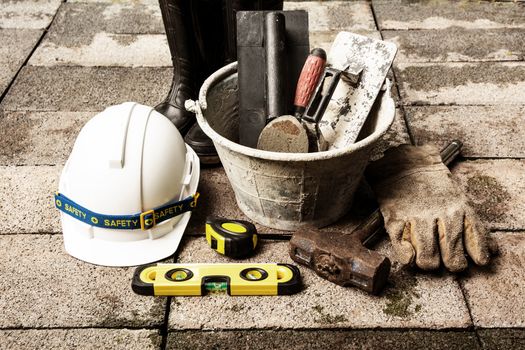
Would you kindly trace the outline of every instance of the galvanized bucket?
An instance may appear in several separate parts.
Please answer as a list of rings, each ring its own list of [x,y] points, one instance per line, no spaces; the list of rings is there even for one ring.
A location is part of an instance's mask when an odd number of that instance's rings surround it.
[[[314,153],[283,153],[263,151],[238,144],[238,127],[239,123],[238,108],[237,63],[235,62],[222,68],[213,74],[206,80],[201,88],[198,101],[186,100],[186,108],[196,113],[198,123],[204,132],[212,139],[235,194],[238,206],[251,220],[268,227],[284,230],[294,230],[305,225],[320,227],[326,226],[336,221],[346,213],[352,204],[354,193],[360,181],[374,146],[391,125],[395,114],[395,105],[388,88],[380,97],[369,117],[358,142],[346,148]]]

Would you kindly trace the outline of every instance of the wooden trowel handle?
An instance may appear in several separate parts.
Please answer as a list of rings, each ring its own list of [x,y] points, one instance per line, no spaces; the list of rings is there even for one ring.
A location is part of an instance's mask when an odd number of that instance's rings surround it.
[[[297,84],[294,102],[295,110],[295,116],[299,117],[302,115],[312,96],[319,80],[323,74],[326,63],[326,52],[320,48],[314,48],[306,60],[302,70]]]

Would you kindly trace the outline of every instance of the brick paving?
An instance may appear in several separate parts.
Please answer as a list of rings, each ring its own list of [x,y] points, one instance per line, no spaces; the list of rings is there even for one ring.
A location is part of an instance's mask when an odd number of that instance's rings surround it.
[[[3,1],[0,11],[0,193],[0,310],[0,348],[26,349],[43,348],[118,349],[273,348],[314,349],[329,348],[470,349],[525,348],[525,162],[524,140],[525,104],[525,4],[519,2],[467,1],[285,1],[285,9],[307,9],[310,14],[311,43],[328,49],[338,31],[347,30],[395,42],[399,49],[392,73],[397,108],[395,124],[380,145],[380,150],[402,143],[442,145],[457,137],[465,142],[462,158],[451,169],[500,246],[500,254],[489,268],[473,267],[459,276],[442,271],[430,274],[394,265],[390,281],[383,294],[375,298],[355,289],[336,286],[301,268],[306,290],[294,296],[277,298],[210,296],[203,298],[152,298],[136,296],[129,287],[133,268],[104,268],[83,263],[64,253],[59,218],[51,202],[61,170],[80,128],[90,117],[110,105],[130,100],[154,106],[168,91],[171,78],[170,59],[158,5],[155,0],[118,1],[78,0]],[[208,213],[244,219],[222,168],[203,169],[200,190],[209,198],[191,220],[177,260],[181,262],[214,262],[227,261],[207,248],[202,238],[202,221]],[[285,242],[266,242],[254,261],[290,262]],[[366,198],[358,196],[354,210],[333,227],[349,232],[366,213]],[[387,255],[393,253],[386,239],[376,249]],[[272,231],[258,226],[261,232]]]

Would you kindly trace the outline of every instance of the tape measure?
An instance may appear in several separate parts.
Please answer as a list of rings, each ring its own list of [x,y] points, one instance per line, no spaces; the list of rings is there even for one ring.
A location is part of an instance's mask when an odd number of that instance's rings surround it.
[[[256,248],[258,239],[256,227],[250,222],[239,220],[232,220],[215,217],[208,217],[206,223],[206,239],[211,248],[223,255],[233,258],[243,258],[252,254]]]
[[[242,263],[216,264],[159,264],[139,266],[135,271],[132,283],[132,288],[135,293],[143,295],[168,296],[201,296],[210,293],[226,293],[231,296],[248,295],[289,295],[297,293],[301,287],[301,282],[299,269],[293,265],[269,263],[254,264]]]

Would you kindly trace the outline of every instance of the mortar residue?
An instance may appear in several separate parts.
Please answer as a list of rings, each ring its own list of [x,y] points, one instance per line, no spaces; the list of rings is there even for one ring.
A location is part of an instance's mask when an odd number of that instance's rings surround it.
[[[289,121],[284,121],[280,122],[273,123],[273,127],[282,131],[287,134],[295,135],[299,135],[299,130],[296,125],[295,125]]]

